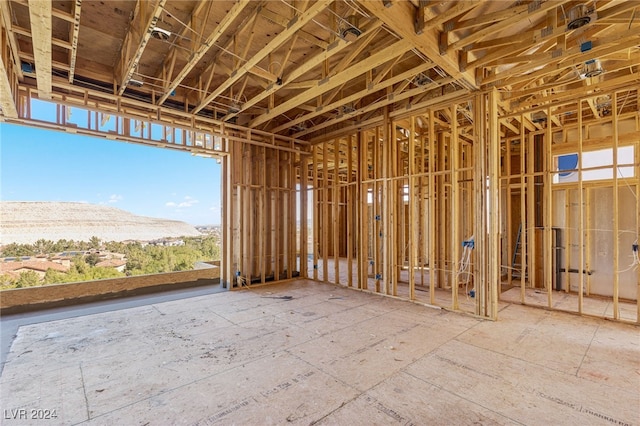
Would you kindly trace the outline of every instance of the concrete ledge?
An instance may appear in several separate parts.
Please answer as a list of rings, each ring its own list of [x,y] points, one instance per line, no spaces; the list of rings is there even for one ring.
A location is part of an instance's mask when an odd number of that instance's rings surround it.
[[[6,315],[16,313],[106,299],[117,297],[190,287],[215,284],[219,283],[219,267],[206,269],[126,277],[74,283],[56,284],[34,287],[4,290],[0,291],[0,314]]]

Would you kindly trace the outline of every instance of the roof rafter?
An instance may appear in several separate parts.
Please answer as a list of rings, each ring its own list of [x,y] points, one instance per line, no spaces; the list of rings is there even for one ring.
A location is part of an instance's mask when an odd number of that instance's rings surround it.
[[[392,87],[393,85],[406,80],[422,72],[425,72],[435,67],[435,64],[422,64],[388,79],[341,99],[317,109],[309,114],[299,117],[273,129],[274,133],[280,132],[292,126],[309,120],[345,105],[356,101],[374,92]],[[425,86],[420,87],[424,90]]]
[[[78,39],[80,27],[80,21],[82,0],[75,0],[74,5],[74,22],[70,24],[71,26],[70,36],[71,44],[71,50],[69,53],[69,72],[68,77],[69,79],[69,83],[73,83],[74,78],[77,54],[78,43]]]
[[[19,79],[22,79],[23,75],[20,66],[19,50],[18,45],[15,34],[12,33],[12,23],[10,17],[12,16],[10,8],[10,2],[0,1],[0,19],[2,19],[2,24],[5,28],[7,32],[7,38],[8,40],[12,58],[15,65],[15,69]]]
[[[151,37],[152,32],[162,12],[167,0],[154,0],[151,8],[150,1],[138,0],[135,10],[136,10],[129,31],[125,37],[121,56],[116,71],[116,83],[119,87],[118,91],[118,95],[122,95],[124,92],[128,83],[137,67],[146,46]]]
[[[305,61],[302,65],[290,73],[283,81],[281,85],[273,84],[268,87],[266,91],[262,92],[253,98],[243,104],[239,112],[241,112],[263,100],[282,88],[286,86],[290,88],[293,87],[294,81],[304,74],[322,63],[349,46],[353,46],[353,42],[350,42],[344,39],[338,39],[329,45],[326,50]],[[360,38],[375,31],[382,26],[382,22],[375,20],[372,24],[364,28]],[[317,84],[316,80],[308,82],[299,82],[302,88],[310,88]],[[237,115],[239,113],[233,113],[224,117],[223,120],[227,120]]]
[[[419,35],[414,32],[414,20],[415,8],[410,2],[404,1],[391,3],[390,7],[385,7],[384,2],[377,1],[357,0],[360,5],[386,24],[390,29],[404,39],[412,43],[414,47],[429,59],[437,64],[446,72],[457,80],[462,80],[470,87],[477,88],[475,81],[475,77],[472,72],[468,71],[461,72],[457,56],[451,51],[441,56],[438,47],[439,33],[434,27],[425,27],[423,33]]]
[[[193,109],[192,113],[197,113],[203,109],[206,105],[225,91],[246,74],[251,68],[255,66],[272,52],[286,42],[289,38],[318,14],[324,10],[333,0],[318,0],[303,12],[295,16],[289,23],[288,27],[282,31],[270,42],[248,60],[239,68],[235,70],[229,78],[210,94]]]
[[[289,110],[314,98],[319,95],[339,86],[345,82],[365,73],[370,69],[383,64],[399,55],[411,50],[412,46],[407,40],[400,40],[385,48],[334,76],[329,76],[321,81],[314,87],[287,100],[271,110],[257,117],[250,122],[250,127],[255,127]]]
[[[559,7],[563,4],[571,0],[557,0],[544,3],[534,2],[524,6],[517,6],[503,12],[509,12],[508,18],[499,21],[480,30],[471,32],[468,36],[462,38],[448,45],[446,49],[449,52],[463,48],[494,33],[501,31],[530,17]]]
[[[485,77],[482,81],[482,84],[490,84],[536,68],[542,66],[543,68],[510,81],[509,84],[514,84],[524,79],[538,78],[545,75],[551,74],[565,68],[572,67],[593,59],[628,48],[636,46],[640,41],[640,35],[635,29],[618,34],[600,39],[594,40],[592,49],[582,53],[580,46],[569,49],[554,60],[554,52],[547,52],[549,57],[517,66],[503,72]]]
[[[433,27],[446,22],[450,20],[455,18],[460,15],[465,14],[481,4],[482,0],[470,0],[468,1],[459,1],[455,2],[453,6],[449,9],[439,14],[432,18],[426,20],[425,25]]]
[[[218,26],[191,56],[189,60],[167,87],[163,95],[158,101],[158,105],[162,105],[170,95],[187,76],[191,71],[223,34],[229,28],[244,9],[251,4],[251,0],[239,0],[224,17]]]
[[[29,0],[29,12],[31,25],[32,41],[36,70],[36,77],[38,92],[38,96],[43,99],[50,99],[52,88],[51,80],[52,62],[52,6],[50,1],[46,0]]]
[[[18,114],[15,103],[7,69],[4,64],[2,56],[0,56],[0,106],[2,109],[2,115],[8,118],[18,118]]]

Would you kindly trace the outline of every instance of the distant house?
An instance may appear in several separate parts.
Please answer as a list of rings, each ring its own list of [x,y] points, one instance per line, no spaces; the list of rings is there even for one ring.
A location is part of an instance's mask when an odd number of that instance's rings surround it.
[[[112,258],[114,259],[110,259],[104,260],[96,264],[95,266],[98,267],[112,268],[115,269],[120,272],[124,272],[124,271],[126,267],[127,261],[122,259],[118,259]]]
[[[69,266],[47,260],[27,260],[25,261],[4,262],[0,263],[0,273],[6,274],[17,277],[23,272],[33,271],[43,280],[47,270],[51,269],[58,272],[69,272]]]

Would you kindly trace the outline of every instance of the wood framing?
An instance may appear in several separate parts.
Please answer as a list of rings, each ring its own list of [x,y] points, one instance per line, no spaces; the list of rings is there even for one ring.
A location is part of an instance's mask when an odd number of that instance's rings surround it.
[[[634,323],[640,322],[640,267],[636,252],[640,211],[640,50],[640,1],[503,1],[473,0],[456,2],[355,0],[273,1],[220,0],[215,2],[159,0],[112,3],[92,0],[8,0],[0,2],[0,121],[182,151],[218,160],[222,167],[222,283],[228,289],[302,277],[496,320],[500,303],[516,303]]]

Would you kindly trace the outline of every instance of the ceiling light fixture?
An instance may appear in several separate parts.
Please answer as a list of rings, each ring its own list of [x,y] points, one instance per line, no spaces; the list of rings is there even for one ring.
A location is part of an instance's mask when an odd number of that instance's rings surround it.
[[[127,85],[133,87],[142,87],[144,84],[145,83],[141,80],[133,79],[133,78],[128,81]]]
[[[598,76],[604,73],[604,69],[603,69],[599,60],[597,59],[593,59],[586,62],[583,69],[583,74],[586,78],[590,78]]]
[[[577,5],[570,9],[569,14],[569,22],[567,26],[568,30],[574,30],[588,24],[592,21],[592,17],[595,21],[595,14],[591,14],[586,4]]]
[[[164,41],[168,40],[171,35],[171,32],[167,30],[158,27],[154,27],[151,31],[151,36],[156,39]]]
[[[344,39],[350,41],[354,40],[360,36],[362,32],[357,26],[358,22],[358,16],[355,15],[351,15],[344,18],[340,21],[339,32],[340,36]]]

